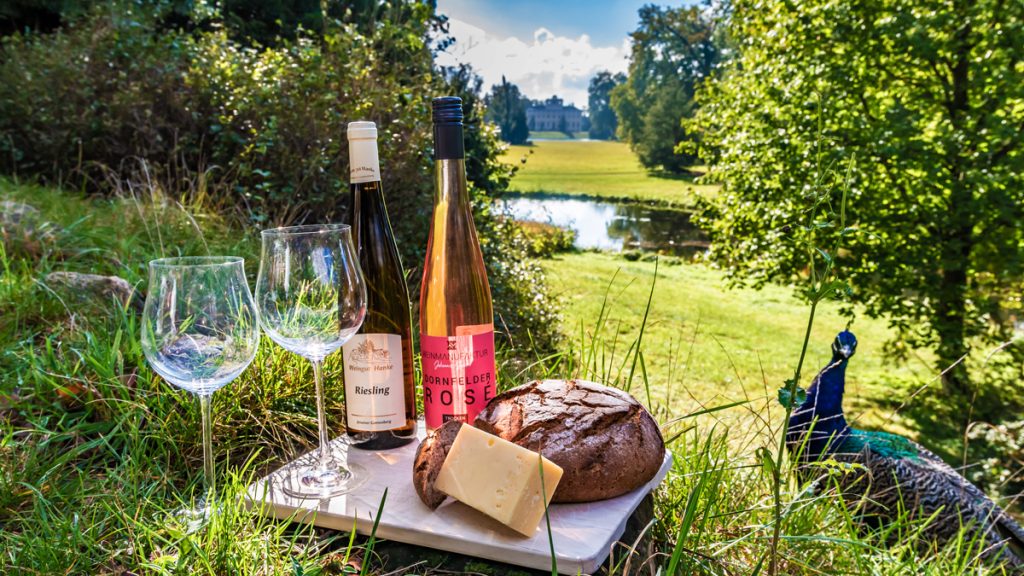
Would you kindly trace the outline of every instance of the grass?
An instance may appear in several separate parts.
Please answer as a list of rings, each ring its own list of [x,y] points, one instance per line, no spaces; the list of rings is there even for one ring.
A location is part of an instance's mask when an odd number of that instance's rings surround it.
[[[696,184],[692,177],[652,173],[643,168],[626,143],[611,141],[542,141],[529,146],[510,146],[502,156],[502,161],[516,165],[519,169],[512,182],[511,191],[524,193],[571,194],[613,200],[633,200],[679,206],[691,206],[697,196],[715,194],[717,186]]]
[[[673,414],[686,413],[705,405],[769,396],[791,375],[794,360],[798,355],[806,324],[805,305],[796,299],[791,288],[769,285],[762,289],[727,289],[724,274],[707,266],[687,264],[671,266],[661,265],[645,329],[643,355],[653,396]],[[613,380],[625,378],[629,371],[619,369],[630,341],[638,335],[654,273],[654,262],[629,262],[612,254],[596,252],[564,254],[543,263],[552,290],[563,299],[564,331],[573,334],[591,330],[603,307],[613,310],[600,333],[606,342],[620,341],[613,355],[611,348],[603,361]],[[897,365],[885,362],[881,347],[892,335],[883,321],[858,316],[851,328],[861,342],[848,374],[847,409],[864,425],[877,425],[888,420],[895,402],[934,376],[930,367],[923,361]],[[814,372],[831,358],[831,340],[850,320],[840,315],[836,303],[824,303],[815,324],[808,361]],[[886,426],[892,431],[918,436],[915,424],[898,418]]]
[[[0,196],[29,201],[60,226],[49,244],[0,250],[0,574],[264,574],[444,573],[444,555],[418,550],[430,563],[391,565],[378,553],[386,543],[266,518],[238,500],[248,482],[316,444],[316,426],[308,364],[264,340],[252,367],[214,397],[214,451],[223,501],[215,521],[195,531],[168,514],[199,495],[201,462],[199,412],[194,398],[165,384],[149,370],[139,348],[139,320],[132,308],[100,302],[94,310],[50,289],[45,275],[56,268],[116,274],[143,287],[146,261],[158,255],[228,253],[246,256],[250,281],[255,272],[256,237],[204,212],[154,194],[143,200],[94,201],[46,188],[14,185],[0,179]],[[525,370],[508,358],[500,363],[504,387],[537,376],[584,376],[628,388],[643,399],[647,390],[675,456],[672,471],[655,496],[654,518],[637,545],[616,547],[611,573],[758,574],[773,525],[770,478],[753,454],[770,443],[777,423],[767,417],[746,418],[770,403],[777,377],[793,362],[788,319],[799,317],[802,309],[783,289],[723,295],[718,273],[698,266],[663,267],[646,326],[641,322],[653,268],[650,263],[625,264],[606,255],[570,255],[548,265],[554,281],[568,301],[570,337],[562,354],[539,360]],[[914,524],[900,521],[887,532],[859,533],[855,520],[827,484],[817,493],[791,478],[783,489],[788,511],[782,518],[782,570],[787,574],[987,574],[965,543],[919,557],[914,550]],[[884,382],[884,368],[873,359],[885,327],[860,320],[854,326],[863,342],[855,361],[865,403],[877,396],[873,382]],[[325,379],[334,424],[341,407],[338,380]],[[820,345],[841,319],[827,310],[814,340]],[[472,561],[473,571],[499,573],[504,569]],[[746,395],[750,404],[716,410]],[[610,287],[611,305],[600,308],[604,288]]]

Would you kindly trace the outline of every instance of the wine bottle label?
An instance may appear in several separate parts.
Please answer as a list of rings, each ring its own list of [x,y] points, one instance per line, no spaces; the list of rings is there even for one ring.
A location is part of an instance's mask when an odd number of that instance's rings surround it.
[[[404,427],[406,423],[402,349],[401,336],[396,334],[356,334],[343,346],[343,355],[345,386],[345,400],[349,427],[361,431],[383,431]]]
[[[424,409],[427,428],[434,429],[453,418],[470,423],[496,393],[496,377],[493,328],[488,325],[488,330],[482,332],[462,327],[452,336],[432,336],[421,333],[421,350],[423,371]]]

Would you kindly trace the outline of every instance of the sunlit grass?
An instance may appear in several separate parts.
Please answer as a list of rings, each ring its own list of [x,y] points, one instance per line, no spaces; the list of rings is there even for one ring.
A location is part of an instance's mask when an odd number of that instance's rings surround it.
[[[580,195],[612,199],[630,199],[684,206],[692,205],[697,196],[715,194],[717,186],[696,184],[693,176],[675,176],[650,172],[643,168],[626,143],[611,141],[538,141],[529,146],[510,146],[502,156],[502,161],[518,166],[519,170],[513,179],[511,189],[516,192]]]
[[[797,356],[806,324],[806,305],[795,297],[793,288],[769,285],[761,289],[728,289],[723,272],[704,265],[662,263],[644,336],[643,355],[653,396],[675,414],[708,403],[722,403],[773,394],[792,373],[792,363]],[[608,345],[602,356],[612,379],[628,375],[628,345],[639,333],[656,264],[649,261],[627,261],[611,253],[585,252],[561,255],[543,263],[552,291],[563,300],[563,330],[571,334],[593,331],[607,294],[610,313],[599,334]],[[877,425],[889,418],[894,407],[915,389],[935,377],[930,365],[918,358],[898,364],[886,359],[882,347],[893,335],[883,320],[872,319],[860,314],[851,326],[861,344],[849,367],[846,409],[863,425]],[[808,353],[808,370],[813,375],[831,356],[830,342],[849,320],[834,302],[822,303]],[[889,430],[917,435],[918,431],[898,418],[886,424]],[[764,410],[777,407],[770,402]]]
[[[589,138],[589,133],[584,131],[572,133],[570,139],[570,135],[566,133],[557,131],[531,131],[528,137],[532,140],[536,139],[547,140],[566,140],[575,139],[577,140]]]

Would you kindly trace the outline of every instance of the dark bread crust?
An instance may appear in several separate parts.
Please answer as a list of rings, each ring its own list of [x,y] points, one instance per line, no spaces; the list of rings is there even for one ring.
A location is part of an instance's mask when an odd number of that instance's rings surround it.
[[[532,382],[505,392],[493,398],[475,420],[473,426],[524,447],[539,452],[563,469],[563,476],[553,497],[552,502],[583,502],[607,499],[627,493],[643,485],[655,476],[663,462],[665,447],[658,425],[646,409],[630,395],[620,390],[582,380],[545,380]]]
[[[435,489],[434,484],[449,451],[463,423],[457,420],[450,420],[435,430],[430,432],[418,447],[414,463],[413,478],[414,486],[421,500],[431,509],[435,509],[443,503],[447,495]]]

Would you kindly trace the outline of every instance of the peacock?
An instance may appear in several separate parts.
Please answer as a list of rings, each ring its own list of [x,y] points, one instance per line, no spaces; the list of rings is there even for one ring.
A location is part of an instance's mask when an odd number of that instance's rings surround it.
[[[860,464],[842,476],[839,485],[847,502],[857,504],[867,526],[879,527],[905,510],[912,518],[925,519],[934,516],[921,533],[921,539],[942,544],[956,536],[963,525],[974,541],[984,544],[983,557],[1009,565],[1017,571],[1024,569],[1024,529],[979,489],[936,455],[915,442],[901,436],[884,432],[859,430],[848,425],[842,407],[847,364],[856,351],[857,340],[851,332],[845,330],[837,335],[832,346],[832,359],[815,377],[803,401],[795,407],[790,418],[787,439],[788,448],[803,464],[831,459],[841,463]]]

